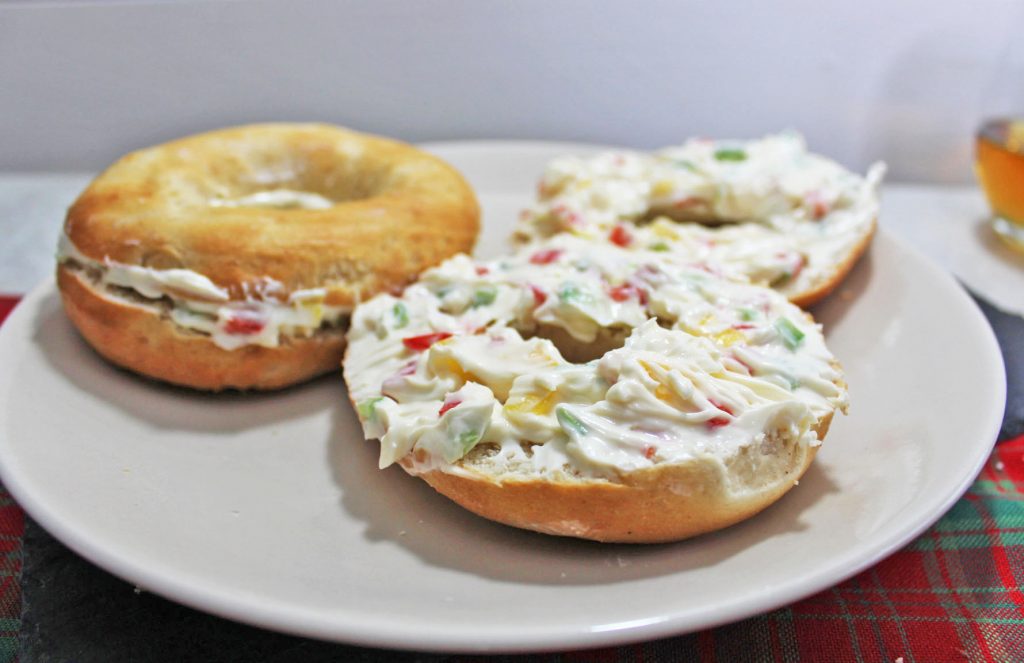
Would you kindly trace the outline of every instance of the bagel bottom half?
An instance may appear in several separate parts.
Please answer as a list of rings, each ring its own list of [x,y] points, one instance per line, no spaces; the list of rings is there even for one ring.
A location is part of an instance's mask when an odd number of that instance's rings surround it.
[[[343,373],[366,438],[381,441],[380,468],[396,463],[466,509],[493,521],[549,534],[612,542],[654,543],[677,540],[724,528],[763,510],[791,489],[811,464],[837,410],[847,412],[848,398],[843,372],[814,319],[773,290],[723,278],[696,266],[680,265],[658,251],[642,252],[569,237],[558,237],[530,251],[483,263],[459,255],[430,270],[398,296],[383,294],[359,305],[352,316]]]
[[[618,481],[577,477],[567,474],[555,479],[516,473],[491,474],[485,448],[479,448],[458,463],[458,473],[433,470],[418,475],[441,494],[482,517],[516,527],[545,533],[607,542],[652,543],[673,541],[724,528],[753,516],[774,503],[795,485],[813,461],[818,449],[786,437],[772,437],[759,446],[747,446],[731,458],[697,457],[690,462],[666,464],[621,475]],[[831,413],[815,425],[819,440],[824,439],[832,419]]]
[[[211,391],[230,389],[278,389],[332,371],[340,364],[345,345],[344,328],[321,329],[309,337],[283,337],[279,347],[247,346],[229,352],[218,347],[207,336],[189,331],[173,323],[160,301],[137,301],[107,296],[89,282],[82,272],[60,265],[57,271],[58,285],[67,315],[88,343],[104,357],[118,366],[173,384]]]

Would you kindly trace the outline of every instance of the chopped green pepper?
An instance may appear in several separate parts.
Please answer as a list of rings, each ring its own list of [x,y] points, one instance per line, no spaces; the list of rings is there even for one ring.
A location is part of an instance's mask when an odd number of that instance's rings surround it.
[[[395,329],[402,328],[408,325],[409,321],[408,313],[406,307],[402,302],[399,302],[394,305],[392,312],[396,320]]]
[[[585,305],[594,302],[594,296],[587,290],[572,282],[566,282],[559,288],[558,296],[563,303],[575,303]]]
[[[383,400],[383,397],[373,397],[362,401],[357,404],[357,410],[361,419],[371,421],[376,421],[376,415],[375,408],[377,403]]]
[[[741,318],[744,321],[751,321],[755,320],[759,313],[754,309],[746,307],[742,307],[738,309],[740,319]]]
[[[565,282],[559,290],[558,295],[561,301],[566,302],[570,302],[585,299],[585,295],[577,284],[570,282]]]
[[[465,431],[458,436],[458,444],[462,447],[463,455],[469,451],[480,439],[482,435],[482,431]]]
[[[803,341],[805,334],[792,323],[788,318],[780,317],[774,323],[775,328],[780,335],[787,347],[791,350],[795,350]]]
[[[471,305],[474,308],[491,304],[495,301],[497,294],[497,290],[492,287],[477,289],[474,293]]]
[[[719,149],[714,154],[715,159],[722,161],[729,161],[738,162],[746,160],[747,156],[746,152],[741,149]]]
[[[556,416],[559,423],[567,432],[574,432],[580,435],[586,435],[588,431],[586,427],[580,420],[561,406],[556,409]]]

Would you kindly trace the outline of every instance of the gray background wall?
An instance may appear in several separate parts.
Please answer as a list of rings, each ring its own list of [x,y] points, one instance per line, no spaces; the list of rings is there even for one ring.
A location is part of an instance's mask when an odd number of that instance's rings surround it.
[[[931,0],[833,2],[789,0],[774,2],[677,2],[642,0],[633,2],[434,0],[420,2],[299,0],[290,2],[8,2],[0,5],[0,170],[94,170],[131,148],[202,129],[260,120],[325,120],[414,141],[487,137],[574,140],[653,147],[696,135],[747,137],[790,126],[804,132],[814,148],[858,169],[880,157],[891,163],[890,181],[970,182],[971,137],[1011,32],[1022,33],[1024,4],[1010,0],[938,3]]]

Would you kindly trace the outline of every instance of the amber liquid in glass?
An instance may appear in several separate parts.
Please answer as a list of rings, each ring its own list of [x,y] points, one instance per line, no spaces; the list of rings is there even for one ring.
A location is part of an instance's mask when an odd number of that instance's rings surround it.
[[[994,230],[1005,241],[1018,251],[1024,251],[1024,119],[997,119],[985,122],[977,134],[976,153],[977,175],[994,214],[992,222]]]

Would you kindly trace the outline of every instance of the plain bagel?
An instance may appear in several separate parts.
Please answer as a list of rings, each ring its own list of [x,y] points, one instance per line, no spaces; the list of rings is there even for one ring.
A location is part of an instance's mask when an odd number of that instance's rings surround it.
[[[451,255],[472,249],[479,229],[479,208],[473,192],[457,171],[439,159],[404,143],[323,124],[269,124],[238,127],[192,136],[126,155],[96,178],[69,209],[59,250],[57,279],[67,313],[80,332],[98,352],[116,364],[157,379],[206,390],[279,388],[336,369],[342,356],[348,316],[356,303],[383,291],[400,289],[425,269]]]
[[[489,519],[540,532],[605,541],[650,542],[674,540],[725,527],[762,510],[790,490],[810,464],[836,410],[846,411],[847,394],[841,371],[812,318],[773,290],[719,277],[700,264],[684,265],[661,252],[622,248],[562,234],[517,255],[480,263],[459,255],[430,270],[399,297],[383,294],[357,307],[351,326],[343,373],[367,437],[381,440],[381,467],[397,463],[461,505]]]

